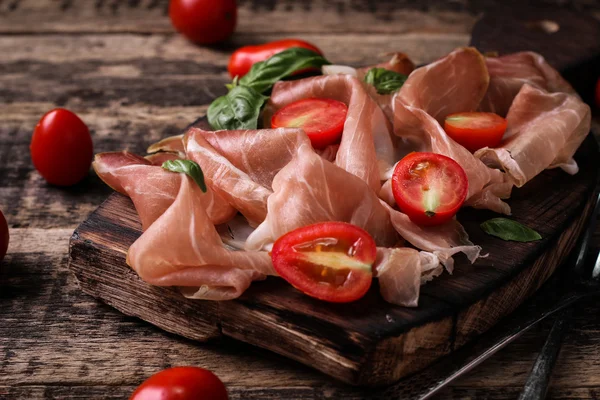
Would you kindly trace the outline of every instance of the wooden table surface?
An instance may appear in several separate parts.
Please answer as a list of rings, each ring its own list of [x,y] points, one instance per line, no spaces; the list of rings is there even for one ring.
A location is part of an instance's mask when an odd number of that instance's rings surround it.
[[[0,399],[125,399],[139,383],[155,372],[174,365],[196,365],[209,368],[222,378],[234,399],[361,399],[356,391],[306,367],[263,350],[229,340],[202,345],[170,335],[136,319],[125,316],[81,292],[67,268],[68,241],[74,228],[107,197],[111,190],[92,174],[81,184],[67,189],[48,186],[31,165],[28,146],[34,125],[47,110],[60,105],[78,113],[91,129],[96,152],[124,149],[142,153],[148,144],[178,131],[204,112],[211,99],[225,92],[226,64],[231,50],[241,45],[294,36],[314,42],[335,62],[356,65],[371,63],[383,53],[396,50],[407,52],[417,63],[430,61],[469,41],[469,32],[481,9],[475,2],[408,1],[400,2],[325,0],[240,0],[238,30],[230,43],[216,48],[203,48],[192,45],[173,32],[166,14],[167,0],[98,0],[92,1],[52,0],[0,0],[0,205],[9,223],[11,238],[8,255],[0,265]],[[600,399],[600,306],[589,301],[578,306],[553,376],[549,397],[556,399]],[[515,399],[551,325],[549,321],[536,328],[443,392],[438,398]],[[600,6],[584,1],[542,1],[585,11],[600,18]],[[487,7],[501,1],[485,1]]]

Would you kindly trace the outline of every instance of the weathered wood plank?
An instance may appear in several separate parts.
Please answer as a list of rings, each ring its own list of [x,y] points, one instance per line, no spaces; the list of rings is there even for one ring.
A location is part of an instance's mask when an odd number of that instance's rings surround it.
[[[239,0],[238,23],[235,38],[243,36],[248,33],[275,33],[282,35],[300,32],[319,32],[336,33],[352,31],[366,33],[402,33],[416,31],[455,32],[468,32],[476,17],[476,12],[468,13],[463,5],[457,4],[453,6],[441,1],[424,4],[416,2],[376,2],[365,0],[349,2],[342,1],[310,0],[301,2],[261,0]],[[0,3],[0,33],[106,32],[174,33],[167,14],[168,0],[112,1],[79,2],[43,0],[13,0]]]
[[[333,382],[324,376],[273,354],[233,341],[211,344],[198,344],[172,336],[134,318],[127,317],[83,294],[66,268],[66,254],[59,251],[46,251],[47,243],[55,244],[54,249],[64,249],[68,241],[67,229],[33,230],[29,243],[10,248],[8,257],[0,266],[0,317],[4,323],[0,325],[0,398],[62,398],[66,399],[91,398],[124,397],[146,377],[163,368],[176,365],[199,365],[212,369],[225,381],[234,398],[246,399],[283,398],[306,400],[317,398],[376,399],[376,391],[372,396]],[[589,317],[600,313],[600,306],[591,300],[578,307],[554,376],[552,398],[591,398],[600,386],[598,370],[600,363],[596,350],[600,345],[600,320]],[[493,399],[513,398],[522,384],[535,356],[533,349],[540,349],[551,320],[524,335],[524,336],[457,383],[456,387],[443,394],[441,398],[462,398],[470,396],[488,396]],[[25,237],[29,229],[15,229],[12,236],[18,240]],[[500,397],[506,387],[512,388],[506,397]],[[38,245],[43,252],[30,252]],[[26,337],[15,332],[29,332]]]

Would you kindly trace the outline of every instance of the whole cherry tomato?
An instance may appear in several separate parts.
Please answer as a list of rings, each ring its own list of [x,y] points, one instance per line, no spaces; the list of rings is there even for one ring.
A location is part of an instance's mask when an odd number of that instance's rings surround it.
[[[0,211],[0,260],[1,262],[7,252],[9,241],[9,232],[7,222],[1,210]]]
[[[245,46],[238,49],[233,53],[228,64],[228,72],[233,79],[236,75],[240,78],[247,74],[251,68],[253,64],[267,59],[273,55],[290,48],[297,47],[305,48],[313,51],[319,54],[323,55],[320,49],[308,42],[297,39],[285,39],[254,46]],[[299,74],[307,71],[306,70],[295,72]]]
[[[331,302],[341,303],[354,301],[365,295],[371,285],[373,272],[371,267],[375,261],[377,249],[374,239],[364,230],[356,226],[342,222],[323,222],[299,228],[282,236],[274,243],[271,254],[274,267],[281,277],[299,290],[312,297]]]
[[[311,141],[312,146],[316,149],[322,149],[339,140],[342,134],[348,108],[345,104],[337,100],[316,98],[308,98],[291,103],[280,109],[272,116],[271,123],[271,128],[302,128],[308,136]]]
[[[217,376],[208,370],[196,367],[175,367],[158,372],[153,375],[141,384],[135,391],[130,398],[130,400],[229,400],[225,386]]]
[[[82,180],[88,173],[93,157],[93,144],[88,128],[77,115],[65,109],[57,108],[44,115],[35,128],[30,145],[31,158],[35,167],[44,178],[51,184],[63,186],[72,185]]]
[[[468,191],[468,181],[465,171],[457,162],[450,158],[439,154],[424,152],[415,152],[407,155],[396,165],[392,179],[392,190],[395,200],[399,207],[414,223],[425,226],[442,224],[452,218],[458,211],[464,202]]]
[[[174,27],[181,33],[190,40],[199,44],[214,44],[225,40],[231,36],[235,29],[237,18],[237,8],[235,0],[171,0],[169,6],[169,16]]]
[[[484,112],[463,112],[449,115],[445,118],[444,128],[447,134],[458,143],[462,145],[470,151],[474,152],[483,147],[495,147],[500,144],[507,127],[507,120],[494,113]]]

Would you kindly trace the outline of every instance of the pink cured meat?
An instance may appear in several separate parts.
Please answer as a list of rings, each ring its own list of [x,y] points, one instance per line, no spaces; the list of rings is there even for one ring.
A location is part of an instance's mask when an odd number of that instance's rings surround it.
[[[170,172],[158,166],[151,165],[148,160],[128,152],[103,153],[97,154],[93,163],[93,167],[100,178],[108,185],[117,191],[130,197],[140,217],[142,224],[142,229],[146,230],[173,202],[181,184],[181,174]],[[210,216],[211,224],[220,224],[226,222],[234,216],[236,211],[210,189],[201,201]]]
[[[441,270],[437,257],[431,253],[421,252],[410,248],[402,247],[400,248],[378,248],[376,263],[374,269],[379,282],[381,295],[387,302],[398,305],[408,307],[414,307],[418,306],[418,302],[421,284],[440,274]]]
[[[335,164],[366,182],[371,189],[378,191],[381,185],[381,175],[391,168],[395,161],[395,153],[389,123],[382,111],[374,100],[370,97],[362,84],[356,77],[348,75],[330,75],[303,79],[296,81],[283,81],[275,84],[270,100],[265,111],[265,125],[269,126],[271,117],[277,110],[289,104],[299,100],[313,97],[335,99],[348,105],[348,112],[339,148],[336,155]]]
[[[363,80],[368,71],[373,68],[381,68],[385,69],[401,74],[406,75],[410,75],[415,68],[414,64],[407,55],[401,52],[391,53],[391,59],[386,62],[374,65],[363,67],[357,69],[357,77],[361,80]]]
[[[161,152],[177,153],[180,158],[185,158],[185,149],[183,140],[184,136],[183,134],[167,137],[163,139],[158,142],[154,143],[148,147],[147,152],[151,154]]]
[[[432,64],[415,70],[409,77],[394,99],[394,133],[404,141],[406,151],[422,151],[438,153],[452,158],[464,169],[469,181],[469,188],[466,204],[478,208],[485,208],[505,214],[510,214],[510,207],[501,200],[509,197],[512,185],[501,171],[489,168],[446,134],[440,124],[449,113],[475,110],[485,94],[489,79],[486,67],[482,55],[471,47],[457,50]],[[392,197],[390,193],[391,185],[384,185],[382,198],[388,199]]]
[[[576,94],[574,90],[555,69],[550,66],[541,55],[533,52],[520,52],[497,57],[486,58],[486,63],[490,76],[490,84],[487,92],[479,107],[481,111],[493,112],[505,117],[512,103],[524,84],[552,92],[560,92],[572,94]]]
[[[351,223],[364,229],[372,235],[378,245],[385,246],[393,246],[400,240],[391,223],[387,212],[374,192],[360,179],[318,156],[307,142],[299,147],[295,156],[277,175],[273,182],[274,194],[269,197],[267,219],[247,238],[246,249],[257,250],[267,247],[284,234],[300,227],[319,222],[332,221],[341,221]]]
[[[567,172],[573,174],[579,170],[572,156],[590,131],[591,117],[590,107],[581,101],[578,96],[565,93],[549,93],[541,89],[525,84],[516,97],[507,115],[508,129],[504,140],[498,148],[486,148],[478,150],[475,155],[491,166],[504,169],[510,176],[515,185],[520,187],[547,168],[561,167]]]
[[[275,275],[269,254],[264,252],[230,251],[225,248],[215,228],[206,213],[203,199],[205,195],[194,181],[186,175],[180,174],[182,181],[174,201],[169,207],[133,244],[128,251],[127,262],[143,280],[153,285],[162,286],[176,286],[181,288],[184,295],[191,298],[213,300],[227,300],[235,298],[245,291],[253,280],[263,279],[268,275]]]
[[[272,193],[271,185],[275,174],[290,161],[296,149],[302,142],[308,143],[308,139],[304,132],[298,129],[257,130],[237,131],[218,131],[214,132],[193,128],[186,133],[185,139],[187,156],[199,164],[203,171],[207,184],[236,209],[240,211],[254,227],[259,224],[267,217],[267,199]]]

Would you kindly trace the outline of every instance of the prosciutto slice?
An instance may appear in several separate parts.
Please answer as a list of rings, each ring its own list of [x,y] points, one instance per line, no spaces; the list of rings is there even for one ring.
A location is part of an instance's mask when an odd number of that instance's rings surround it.
[[[282,235],[297,228],[314,223],[328,221],[341,221],[351,223],[364,229],[372,235],[378,245],[385,246],[393,246],[398,242],[399,238],[390,221],[389,215],[375,193],[360,179],[318,156],[313,150],[309,143],[304,143],[298,149],[293,159],[278,173],[273,182],[274,194],[269,197],[267,219],[247,238],[246,249],[256,250],[266,248]]]
[[[421,284],[430,279],[440,274],[441,270],[437,257],[430,253],[424,252],[420,252],[414,249],[404,247],[400,248],[378,248],[377,258],[375,266],[375,276],[379,278],[380,292],[385,300],[393,304],[409,307],[414,307],[418,306],[418,302]]]
[[[159,286],[180,286],[184,295],[191,298],[211,300],[229,300],[237,297],[246,290],[253,280],[263,279],[268,275],[275,275],[269,254],[264,252],[230,251],[225,248],[205,209],[206,197],[195,182],[185,175],[177,174],[181,176],[181,184],[173,202],[168,208],[133,244],[128,251],[127,262],[145,282]]]
[[[525,83],[516,97],[507,116],[508,128],[501,146],[492,149],[486,148],[478,150],[475,155],[491,166],[501,168],[507,172],[516,186],[520,187],[547,168],[561,167],[571,175],[579,170],[572,156],[590,131],[591,117],[590,107],[581,101],[578,96],[565,93],[550,93]]]
[[[272,182],[274,177],[291,159],[297,147],[302,143],[309,143],[308,137],[301,129],[252,130],[238,131],[206,131],[192,127],[185,135],[187,156],[199,164],[203,171],[207,184],[230,204],[247,218],[251,225],[256,226],[265,219],[267,212],[267,199],[272,193]]]
[[[481,111],[493,112],[505,117],[510,107],[523,85],[527,84],[533,87],[551,92],[560,92],[572,94],[576,94],[570,84],[562,78],[560,74],[545,61],[544,57],[534,52],[519,52],[498,57],[486,58],[486,63],[490,76],[490,84],[487,92],[479,107]]]
[[[348,112],[339,148],[336,155],[335,164],[341,168],[360,178],[374,191],[379,191],[381,184],[381,175],[391,168],[395,161],[395,153],[389,124],[385,116],[374,100],[368,94],[361,82],[356,77],[348,75],[330,75],[303,79],[296,81],[283,81],[275,84],[270,100],[265,111],[265,126],[269,125],[271,117],[278,109],[298,100],[314,97],[328,98],[340,101],[348,105]]]
[[[455,51],[434,63],[416,70],[411,74],[394,99],[394,133],[404,140],[404,151],[424,151],[438,153],[452,158],[464,169],[469,181],[469,188],[466,204],[478,208],[485,208],[505,214],[510,214],[510,207],[501,200],[509,197],[512,186],[501,171],[489,168],[467,150],[449,137],[440,125],[447,115],[455,112],[475,110],[485,94],[489,79],[483,56],[473,48],[463,48]],[[391,187],[388,183],[383,188],[382,198],[391,199]]]
[[[180,135],[171,136],[163,139],[158,142],[154,143],[147,148],[147,153],[151,154],[161,152],[165,152],[174,153],[178,154],[180,158],[185,158],[185,150],[183,141],[184,135],[180,133]]]
[[[160,217],[173,202],[180,188],[182,175],[168,171],[158,166],[151,165],[150,161],[126,151],[121,152],[105,153],[97,154],[92,165],[99,177],[107,184],[115,190],[130,197],[140,217],[143,231],[147,229],[154,221]],[[220,224],[226,222],[234,216],[236,211],[213,191],[209,189],[207,193],[200,200],[208,215],[211,224]]]
[[[391,54],[391,59],[386,62],[370,66],[362,67],[357,69],[357,75],[360,80],[363,80],[365,75],[370,69],[375,68],[382,68],[401,74],[406,75],[410,75],[415,68],[414,64],[408,56],[405,53],[397,52]]]

